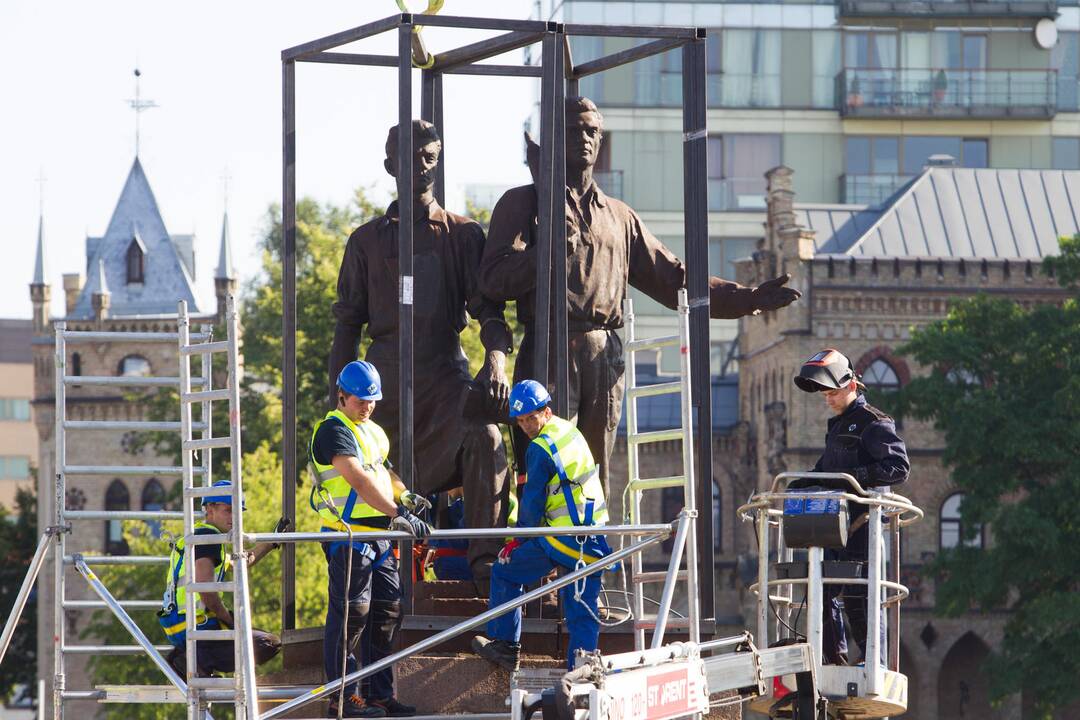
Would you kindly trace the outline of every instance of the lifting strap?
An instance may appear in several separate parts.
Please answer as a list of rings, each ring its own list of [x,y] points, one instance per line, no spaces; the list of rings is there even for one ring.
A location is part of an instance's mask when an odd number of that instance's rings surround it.
[[[427,15],[435,15],[441,10],[444,4],[445,0],[428,0],[428,7],[420,14]],[[424,50],[427,56],[426,62],[421,63],[417,63],[414,55],[412,62],[413,67],[420,69],[430,69],[434,66],[435,60],[435,55]],[[396,0],[396,4],[402,13],[411,13],[406,4],[406,0]],[[413,30],[414,35],[420,33],[423,29],[423,25],[414,25]],[[414,38],[414,51],[416,48],[416,44],[419,40]]]

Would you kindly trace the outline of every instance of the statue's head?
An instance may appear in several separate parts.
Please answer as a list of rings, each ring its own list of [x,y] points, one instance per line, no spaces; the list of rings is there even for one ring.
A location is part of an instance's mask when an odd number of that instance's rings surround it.
[[[414,197],[419,197],[430,191],[434,185],[436,170],[441,153],[441,140],[435,126],[426,120],[413,120],[412,127],[413,161],[413,189]],[[389,131],[385,146],[386,156],[384,167],[391,176],[397,177],[397,157],[399,129],[396,124]]]
[[[578,172],[594,165],[598,159],[602,141],[602,132],[603,118],[596,105],[590,99],[583,97],[570,97],[565,100],[566,121],[566,164],[568,172]]]

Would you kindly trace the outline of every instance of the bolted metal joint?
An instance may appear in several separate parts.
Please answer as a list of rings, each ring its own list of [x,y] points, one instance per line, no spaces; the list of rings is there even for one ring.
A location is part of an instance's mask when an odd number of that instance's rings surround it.
[[[72,533],[72,527],[71,523],[65,523],[61,525],[55,525],[47,527],[45,531],[45,535],[52,537],[65,533]]]

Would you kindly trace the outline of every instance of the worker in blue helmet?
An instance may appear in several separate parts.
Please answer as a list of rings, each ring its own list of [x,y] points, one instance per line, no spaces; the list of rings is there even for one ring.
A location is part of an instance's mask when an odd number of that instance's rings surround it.
[[[319,515],[324,532],[376,532],[389,529],[407,532],[415,538],[427,537],[432,528],[417,515],[431,509],[429,500],[407,490],[391,469],[388,459],[390,448],[387,434],[370,417],[382,396],[382,381],[374,364],[354,360],[343,367],[337,380],[337,407],[315,426],[308,451],[315,480],[308,502]],[[362,664],[369,665],[393,653],[394,638],[402,621],[401,594],[394,543],[386,539],[373,541],[334,541],[322,543],[328,566],[328,605],[324,636],[324,669],[328,683],[359,668],[354,650],[359,641]],[[405,717],[415,714],[415,709],[395,699],[392,670],[388,668],[333,694],[327,717]]]
[[[583,434],[572,423],[554,415],[550,406],[551,398],[545,387],[535,380],[524,380],[514,385],[509,398],[509,415],[531,440],[526,452],[527,477],[518,506],[517,527],[566,527],[568,535],[513,539],[506,543],[492,572],[490,607],[496,607],[520,596],[526,586],[539,580],[558,567],[574,569],[593,563],[612,552],[603,536],[590,535],[580,528],[607,524],[608,516],[599,470]],[[601,583],[599,574],[591,574],[581,581],[560,590],[569,636],[567,665],[571,670],[577,649],[588,651],[596,649],[599,635],[598,600]],[[488,638],[476,635],[471,646],[480,656],[510,671],[518,669],[520,650],[521,612],[520,608],[487,623]]]
[[[186,677],[186,589],[183,582],[185,538],[181,537],[173,544],[162,607],[158,614],[159,620],[173,648],[166,659],[181,677]],[[195,535],[219,535],[231,532],[233,525],[233,505],[232,484],[227,479],[213,482],[213,487],[220,488],[220,494],[205,496],[202,501],[203,517],[195,522]],[[233,562],[233,556],[225,550],[224,544],[198,544],[194,548],[194,582],[223,582]],[[202,676],[234,671],[234,649],[232,640],[199,640],[196,646],[197,659],[195,675]],[[205,591],[194,594],[198,630],[210,630],[234,627],[233,617],[218,593]],[[262,664],[273,658],[280,649],[279,637],[253,628],[252,637],[256,664]],[[280,545],[271,543],[260,543],[244,555],[250,567]],[[276,532],[286,532],[292,525],[287,518],[278,521]]]

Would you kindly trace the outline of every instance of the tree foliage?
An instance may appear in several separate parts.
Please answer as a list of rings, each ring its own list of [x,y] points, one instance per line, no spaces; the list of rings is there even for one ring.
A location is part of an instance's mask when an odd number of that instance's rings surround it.
[[[931,372],[912,381],[899,395],[904,412],[932,421],[945,438],[944,461],[951,469],[953,483],[963,492],[962,525],[970,539],[981,525],[989,528],[993,537],[985,549],[963,546],[943,551],[931,568],[937,579],[938,610],[953,617],[974,609],[1008,610],[1003,641],[988,663],[992,691],[997,700],[1021,690],[1030,693],[1043,716],[1080,698],[1080,572],[1080,523],[1071,502],[1080,495],[1080,307],[1075,294],[1060,304],[1040,304],[1027,309],[1012,300],[981,295],[955,304],[945,318],[917,332],[903,350]],[[1062,255],[1046,261],[1044,269],[1073,291],[1080,274],[1080,236],[1061,240]]]
[[[37,547],[39,537],[36,516],[36,498],[32,491],[18,490],[14,511],[0,504],[0,616],[6,621],[10,616],[26,573]],[[10,698],[16,685],[34,685],[36,680],[36,647],[37,629],[36,590],[30,595],[5,656],[9,661],[0,666],[0,702]]]

